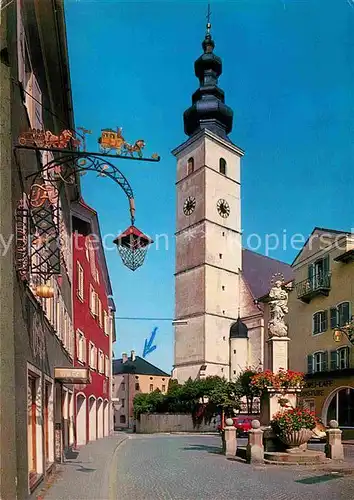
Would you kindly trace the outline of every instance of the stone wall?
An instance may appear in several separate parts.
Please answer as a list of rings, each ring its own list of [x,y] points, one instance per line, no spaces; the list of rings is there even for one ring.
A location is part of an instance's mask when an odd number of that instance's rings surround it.
[[[216,424],[213,419],[210,424],[206,424],[203,422],[198,426],[194,426],[192,416],[189,414],[164,414],[142,414],[139,421],[136,422],[136,433],[151,433],[174,432],[212,432],[216,431]]]

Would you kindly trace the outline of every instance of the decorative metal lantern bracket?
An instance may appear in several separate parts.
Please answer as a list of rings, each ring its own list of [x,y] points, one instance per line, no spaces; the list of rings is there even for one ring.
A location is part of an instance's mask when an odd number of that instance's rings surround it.
[[[333,337],[335,342],[340,342],[341,340],[341,334],[344,334],[352,345],[354,345],[354,316],[352,316],[350,322],[349,322],[345,325],[341,327],[337,326],[334,330]]]
[[[30,264],[32,274],[40,274],[45,280],[54,274],[60,274],[60,254],[59,211],[58,203],[60,190],[66,184],[75,185],[77,181],[77,175],[83,175],[88,171],[96,172],[97,176],[110,178],[122,188],[128,199],[131,223],[134,228],[135,216],[135,205],[133,191],[128,181],[121,171],[107,159],[110,158],[154,162],[160,162],[160,156],[154,155],[150,158],[145,158],[140,155],[114,155],[76,150],[64,149],[72,140],[74,148],[78,146],[79,141],[74,139],[70,131],[64,131],[59,137],[63,137],[62,142],[58,141],[49,142],[53,136],[46,137],[42,131],[31,131],[21,135],[18,143],[15,147],[15,154],[17,149],[53,152],[57,157],[47,163],[38,171],[26,178],[32,178],[28,208],[24,213],[22,205],[16,219],[20,220],[25,215],[32,221],[36,231],[35,245],[32,244],[32,255],[37,255],[38,259]],[[20,254],[22,273],[24,280],[26,275],[24,263],[30,260],[23,249]],[[20,240],[24,237],[19,230]]]

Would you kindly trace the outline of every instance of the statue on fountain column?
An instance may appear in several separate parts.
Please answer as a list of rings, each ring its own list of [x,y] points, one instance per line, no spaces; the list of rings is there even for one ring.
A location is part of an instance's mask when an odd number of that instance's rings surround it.
[[[284,284],[284,280],[277,279],[274,284],[269,293],[269,298],[270,318],[268,322],[268,332],[269,338],[276,337],[287,337],[288,328],[285,322],[285,316],[288,312],[288,293]]]

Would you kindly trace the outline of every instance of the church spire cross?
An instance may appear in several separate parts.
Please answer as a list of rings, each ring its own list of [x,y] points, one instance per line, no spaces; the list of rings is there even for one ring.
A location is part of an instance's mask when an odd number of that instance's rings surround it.
[[[210,21],[211,16],[210,3],[208,3],[208,7],[207,14],[206,19],[207,17],[207,35],[210,35],[211,24]]]

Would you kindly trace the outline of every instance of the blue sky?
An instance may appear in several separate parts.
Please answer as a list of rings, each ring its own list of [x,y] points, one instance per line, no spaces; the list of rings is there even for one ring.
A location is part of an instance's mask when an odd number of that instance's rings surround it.
[[[315,226],[347,230],[354,228],[354,123],[354,0],[244,0],[238,1],[212,1],[212,33],[216,44],[215,53],[223,58],[223,74],[218,82],[226,94],[226,103],[234,109],[234,127],[230,138],[246,152],[242,165],[242,223],[244,245],[256,246],[257,239],[249,236],[256,232],[264,243],[265,234],[289,235],[287,246],[268,252],[271,257],[291,262],[297,252],[289,246],[290,235],[297,233],[307,236]],[[174,311],[175,160],[170,151],[185,140],[182,117],[198,84],[193,69],[194,60],[200,55],[205,29],[206,2],[136,1],[65,0],[71,75],[76,124],[93,130],[88,142],[88,150],[96,151],[101,128],[121,126],[128,142],[142,137],[147,141],[146,154],[157,152],[161,155],[161,163],[144,163],[114,160],[131,184],[136,195],[136,227],[151,235],[167,233],[169,246],[151,247],[144,266],[134,273],[124,268],[115,250],[106,252],[117,308],[117,316],[173,318]],[[84,199],[99,212],[101,230],[109,242],[130,224],[126,196],[113,182],[88,175],[82,178]],[[173,327],[169,321],[117,321],[116,355],[135,349],[141,356],[145,339],[157,325],[156,350],[146,358],[169,372],[173,362]],[[263,244],[257,251],[266,252]]]

